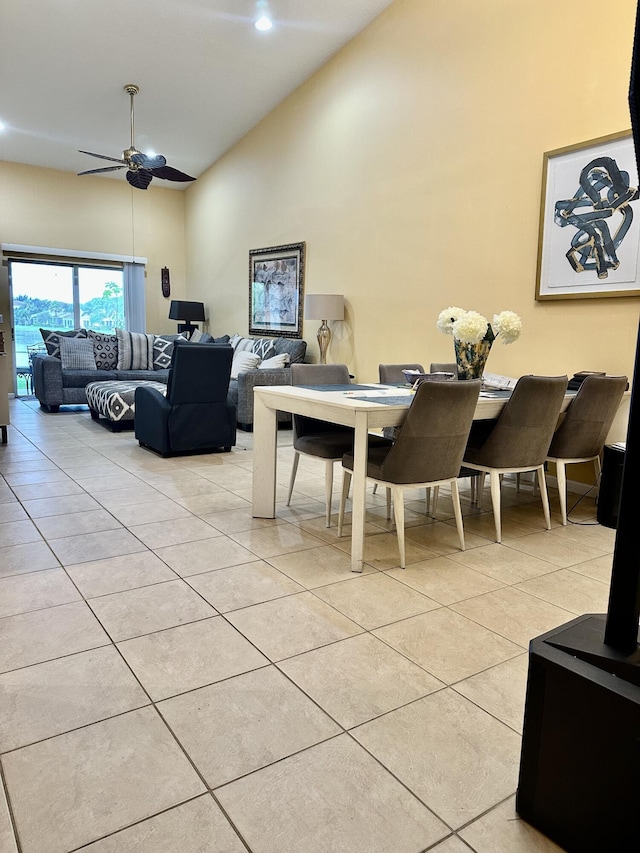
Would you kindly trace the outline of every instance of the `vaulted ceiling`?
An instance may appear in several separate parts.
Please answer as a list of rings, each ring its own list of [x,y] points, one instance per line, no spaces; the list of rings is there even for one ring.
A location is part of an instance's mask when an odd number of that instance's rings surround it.
[[[123,85],[136,82],[141,88],[135,100],[135,139],[137,149],[163,154],[172,166],[197,177],[252,127],[382,11],[393,0],[268,0],[274,28],[261,33],[252,26],[257,16],[257,0],[69,0],[3,0],[0,30],[0,123],[0,160],[76,172],[109,164],[78,153],[78,148],[119,158],[130,141],[129,97]],[[164,187],[183,188],[185,184],[161,183]],[[114,173],[122,181],[125,172]]]

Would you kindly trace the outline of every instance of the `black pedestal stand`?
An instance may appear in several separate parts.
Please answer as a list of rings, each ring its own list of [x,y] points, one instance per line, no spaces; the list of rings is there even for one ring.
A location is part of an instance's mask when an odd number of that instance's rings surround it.
[[[529,668],[520,773],[516,809],[522,817],[570,853],[629,853],[640,850],[640,827],[638,823],[640,796],[640,673],[637,648],[627,657],[602,643],[605,619],[603,615],[585,615],[532,641],[529,653]]]
[[[640,612],[640,548],[637,543],[637,494],[640,481],[640,400],[635,399],[640,392],[640,333],[639,329],[623,473],[608,611],[607,615],[585,615],[530,642],[529,667],[520,771],[516,808],[521,816],[571,853],[629,853],[640,850],[640,652],[638,644],[638,627]],[[639,94],[635,89],[640,59],[640,10],[636,22],[629,98],[636,158],[640,151]]]
[[[638,644],[638,624],[640,612],[640,549],[637,543],[637,489],[640,478],[640,404],[636,398],[640,386],[633,384],[608,611],[608,615],[584,615],[530,642],[528,679],[519,782],[515,807],[520,815],[570,853],[625,853],[640,850],[639,804],[640,800],[640,648]],[[636,352],[635,376],[640,377],[640,330]]]

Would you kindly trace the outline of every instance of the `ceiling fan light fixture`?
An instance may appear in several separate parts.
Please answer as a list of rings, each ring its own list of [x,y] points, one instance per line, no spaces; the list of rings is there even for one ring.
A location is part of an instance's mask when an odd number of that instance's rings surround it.
[[[134,141],[134,97],[140,90],[136,84],[129,83],[123,87],[130,97],[130,118],[131,132],[130,147],[123,150],[121,159],[84,150],[78,150],[82,153],[119,164],[119,165],[83,171],[79,175],[95,174],[116,171],[120,169],[128,169],[125,176],[128,183],[137,189],[146,190],[154,176],[155,177],[176,182],[194,181],[196,179],[172,167],[168,166],[165,157],[154,153],[144,154],[136,149]]]

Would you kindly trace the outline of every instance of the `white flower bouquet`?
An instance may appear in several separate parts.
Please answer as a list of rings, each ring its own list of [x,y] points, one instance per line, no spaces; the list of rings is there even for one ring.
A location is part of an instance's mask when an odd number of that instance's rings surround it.
[[[468,311],[459,307],[453,306],[442,311],[438,316],[437,327],[442,333],[452,335],[457,340],[467,343],[478,343],[485,341],[490,344],[499,336],[503,344],[513,343],[520,335],[522,328],[521,318],[513,311],[503,311],[493,316],[491,323],[482,315],[475,311]]]

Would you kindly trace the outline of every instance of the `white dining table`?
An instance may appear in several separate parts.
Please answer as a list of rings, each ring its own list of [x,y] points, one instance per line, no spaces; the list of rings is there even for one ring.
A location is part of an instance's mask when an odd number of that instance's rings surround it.
[[[333,390],[300,386],[263,386],[254,388],[254,447],[252,513],[255,518],[274,518],[277,468],[277,412],[281,411],[310,417],[354,428],[354,465],[352,482],[353,492],[352,502],[351,567],[354,572],[362,572],[364,551],[367,443],[369,430],[402,424],[413,395],[410,388],[375,385],[364,386],[340,386]],[[483,392],[478,401],[474,418],[480,420],[497,418],[508,397],[502,392]],[[566,398],[566,406],[571,398]]]

